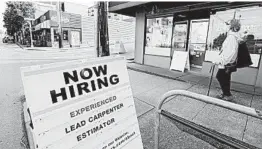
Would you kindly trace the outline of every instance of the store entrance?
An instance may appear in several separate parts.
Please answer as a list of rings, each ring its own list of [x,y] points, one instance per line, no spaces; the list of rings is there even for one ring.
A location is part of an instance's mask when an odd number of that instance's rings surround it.
[[[173,32],[172,41],[171,56],[173,56],[174,51],[187,51],[187,43],[188,45],[187,39],[188,25],[188,21],[182,21],[178,22],[175,22],[173,26]]]
[[[188,48],[190,60],[191,67],[202,69],[202,64],[204,60],[205,56],[207,36],[208,33],[209,19],[203,19],[199,20],[191,20],[191,21],[188,43]]]
[[[209,23],[209,19],[188,19],[184,21],[174,21],[173,30],[172,43],[171,56],[173,56],[173,52],[176,51],[188,51],[189,53],[189,59],[192,72],[193,71],[201,71],[203,62],[205,57],[206,45]]]

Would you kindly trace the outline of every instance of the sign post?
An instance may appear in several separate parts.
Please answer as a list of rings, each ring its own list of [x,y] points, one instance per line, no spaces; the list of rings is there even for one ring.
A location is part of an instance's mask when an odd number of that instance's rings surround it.
[[[136,112],[125,61],[123,57],[110,57],[106,58],[95,59],[90,61],[84,60],[80,60],[35,66],[21,68],[21,70],[27,105],[32,125],[30,129],[32,133],[35,148],[56,149],[67,149],[71,148],[78,149],[86,148],[95,149],[119,149],[132,148],[141,149],[143,148]]]

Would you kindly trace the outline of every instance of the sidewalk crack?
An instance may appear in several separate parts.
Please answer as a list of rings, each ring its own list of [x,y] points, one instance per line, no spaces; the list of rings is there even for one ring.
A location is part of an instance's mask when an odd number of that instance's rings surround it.
[[[154,107],[152,108],[139,116],[136,118],[139,118],[150,112],[155,109],[157,108]]]
[[[148,105],[154,107],[152,108],[157,108],[155,106],[142,100],[137,97],[133,97],[140,101]]]
[[[245,125],[241,139],[243,141],[247,128],[248,120],[249,120],[249,116],[247,116]],[[251,107],[252,106],[253,98],[254,100],[254,96],[253,94],[249,107]]]
[[[247,125],[249,117],[250,116],[246,116],[247,118],[246,117],[245,129],[244,127],[243,133],[241,139],[243,141],[245,134],[245,133],[247,129]]]
[[[192,119],[193,120],[197,117],[199,113],[203,111],[204,109],[208,104],[206,103],[197,113]]]

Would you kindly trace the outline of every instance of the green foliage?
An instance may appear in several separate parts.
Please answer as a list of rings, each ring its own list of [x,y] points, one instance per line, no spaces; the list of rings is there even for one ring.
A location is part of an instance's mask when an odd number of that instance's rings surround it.
[[[227,33],[223,33],[221,34],[216,38],[213,40],[213,47],[211,48],[216,49],[220,49],[221,48],[223,43],[227,36]]]
[[[19,31],[22,27],[23,24],[25,23],[24,18],[34,18],[35,8],[34,8],[32,3],[31,2],[21,1],[10,1],[6,2],[6,8],[4,13],[3,14],[3,21],[4,23],[3,28],[4,26],[7,30],[7,34],[13,36],[15,32]]]

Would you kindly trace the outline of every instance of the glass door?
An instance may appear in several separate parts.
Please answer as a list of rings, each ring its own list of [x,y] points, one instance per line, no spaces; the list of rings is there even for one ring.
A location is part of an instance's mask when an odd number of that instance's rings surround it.
[[[189,39],[189,46],[188,44],[189,54],[191,67],[202,68],[202,64],[204,60],[205,57],[206,45],[208,30],[209,23],[209,19],[203,19],[199,20],[191,20],[190,30]]]
[[[173,28],[172,44],[171,53],[171,58],[173,55],[174,51],[187,51],[186,46],[187,48],[187,43],[188,21],[182,21],[180,22],[175,22]]]

